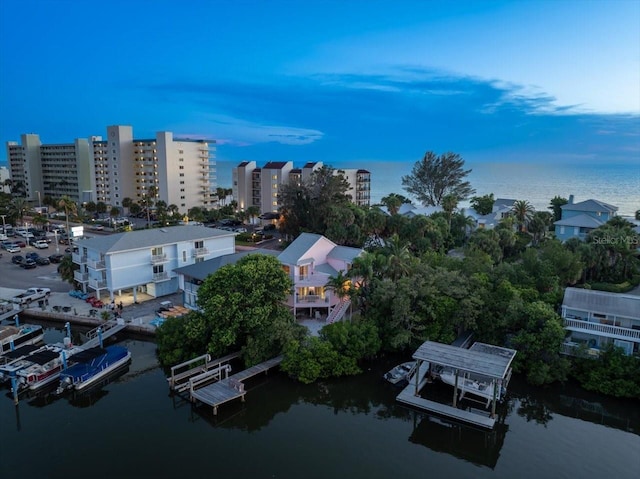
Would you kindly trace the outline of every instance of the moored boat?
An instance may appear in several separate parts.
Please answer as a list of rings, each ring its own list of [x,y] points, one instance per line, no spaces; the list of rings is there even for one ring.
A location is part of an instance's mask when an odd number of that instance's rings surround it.
[[[383,378],[392,384],[397,385],[402,384],[408,380],[409,375],[417,362],[411,361],[400,364],[384,374]]]
[[[72,347],[66,348],[59,345],[48,345],[41,350],[35,352],[22,360],[20,360],[28,364],[16,371],[16,376],[19,381],[19,387],[23,389],[37,390],[58,380],[67,360],[72,361],[74,356],[83,350],[79,347]]]
[[[60,384],[56,392],[59,394],[68,389],[82,390],[99,381],[111,373],[128,364],[131,358],[131,353],[125,348],[121,346],[116,345],[105,348],[97,347],[81,351],[74,355],[73,359],[75,364],[61,372],[60,377]]]
[[[44,334],[42,326],[30,324],[26,324],[18,326],[6,325],[0,326],[0,356],[21,346],[35,344],[43,340]]]

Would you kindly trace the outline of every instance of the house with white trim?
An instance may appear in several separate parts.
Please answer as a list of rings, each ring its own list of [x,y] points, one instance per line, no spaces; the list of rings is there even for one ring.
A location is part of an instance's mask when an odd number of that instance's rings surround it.
[[[77,249],[72,255],[72,261],[80,267],[74,274],[74,278],[82,287],[83,291],[95,292],[97,298],[107,294],[112,301],[115,295],[131,291],[136,302],[138,293],[144,293],[153,297],[160,297],[177,292],[179,287],[178,275],[174,271],[178,268],[235,252],[235,233],[201,226],[188,225],[136,231],[77,240],[74,244]]]
[[[282,252],[259,249],[230,254],[200,263],[178,268],[174,271],[179,277],[179,284],[184,293],[184,305],[197,310],[197,293],[200,286],[205,279],[223,266],[229,264],[234,264],[245,255],[258,253],[276,255],[294,285],[286,302],[294,315],[302,312],[311,317],[324,318],[329,322],[340,320],[350,305],[349,299],[340,298],[334,291],[326,287],[330,277],[336,277],[339,273],[346,274],[355,259],[363,253],[362,249],[337,245],[322,235],[307,233],[302,233]]]
[[[570,333],[565,340],[563,351],[568,354],[572,354],[581,345],[585,347],[587,352],[592,355],[598,355],[600,349],[612,344],[623,349],[626,354],[638,353],[640,349],[640,296],[636,295],[614,293],[568,287],[565,291],[562,307],[562,316],[565,328]]]
[[[561,207],[562,213],[561,219],[554,223],[556,237],[563,242],[575,236],[581,240],[585,240],[589,232],[603,225],[617,214],[618,207],[603,202],[598,200],[591,199],[577,203],[573,203],[574,197],[570,194],[569,202]]]
[[[292,294],[286,302],[292,309],[294,315],[303,310],[308,310],[309,316],[324,317],[330,322],[339,320],[350,304],[349,299],[342,299],[333,291],[326,287],[330,277],[336,277],[341,271],[344,275],[349,271],[355,258],[363,254],[363,249],[337,245],[322,235],[309,233],[302,233],[277,257],[294,284]]]

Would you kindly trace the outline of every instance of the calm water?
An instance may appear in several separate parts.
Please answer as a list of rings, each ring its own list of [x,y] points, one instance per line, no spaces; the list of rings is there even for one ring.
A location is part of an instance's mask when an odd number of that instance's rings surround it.
[[[638,165],[611,165],[539,164],[481,163],[475,164],[467,163],[465,167],[473,169],[468,179],[479,195],[494,193],[495,198],[527,199],[538,210],[547,211],[551,198],[557,195],[567,198],[572,193],[576,202],[592,198],[612,204],[619,207],[618,215],[633,215],[636,210],[640,209],[640,161]],[[371,171],[371,198],[372,204],[379,202],[381,198],[391,193],[407,194],[402,187],[401,177],[410,174],[415,162],[371,162],[358,161],[332,167],[363,168]],[[218,162],[218,185],[231,187],[231,170],[238,164],[227,162]]]
[[[502,422],[490,433],[438,420],[398,405],[394,400],[397,390],[380,380],[381,375],[401,358],[382,358],[361,376],[307,386],[294,383],[281,374],[255,378],[248,385],[247,404],[235,403],[222,407],[217,419],[208,408],[192,408],[188,402],[169,396],[164,374],[156,365],[153,343],[127,339],[122,342],[132,350],[134,360],[126,373],[96,392],[77,397],[54,398],[50,396],[23,399],[17,408],[5,393],[0,398],[0,477],[76,478],[95,477],[170,478],[174,477],[373,478],[403,477],[492,478],[569,478],[584,477],[635,478],[640,467],[640,412],[637,403],[611,400],[567,387],[558,387],[545,390],[530,388],[516,378],[510,387],[509,400],[502,412]],[[59,332],[48,330],[49,342],[62,338]]]

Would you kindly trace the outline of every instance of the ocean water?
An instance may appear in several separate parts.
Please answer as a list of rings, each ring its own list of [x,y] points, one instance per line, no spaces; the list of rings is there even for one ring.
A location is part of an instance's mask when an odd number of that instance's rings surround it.
[[[593,198],[617,206],[619,215],[632,216],[640,207],[640,161],[638,165],[598,165],[506,163],[467,163],[466,167],[472,170],[469,179],[478,196],[493,193],[496,198],[505,198],[527,200],[538,210],[548,211],[550,200],[556,195],[567,198],[573,193],[575,203]],[[396,193],[408,196],[402,187],[402,177],[410,174],[415,162],[357,162],[330,165],[335,167],[368,169],[371,173],[371,204],[379,203],[382,198],[390,193]],[[218,186],[231,187],[232,168],[238,165],[234,162],[218,162]],[[468,202],[459,206],[466,207]]]

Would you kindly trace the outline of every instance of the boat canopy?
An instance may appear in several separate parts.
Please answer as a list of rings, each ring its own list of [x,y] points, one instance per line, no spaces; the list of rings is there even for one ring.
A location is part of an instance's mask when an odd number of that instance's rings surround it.
[[[3,358],[10,359],[8,360],[18,359],[28,355],[37,350],[42,348],[42,345],[24,345],[12,351],[7,351],[9,352],[4,353]]]
[[[27,359],[30,361],[40,365],[43,365],[55,359],[60,356],[60,352],[53,351],[49,350],[43,350],[34,353],[30,355]]]
[[[103,348],[99,347],[95,347],[85,350],[81,351],[73,355],[73,361],[77,363],[86,363],[100,356],[107,354],[107,350]]]

